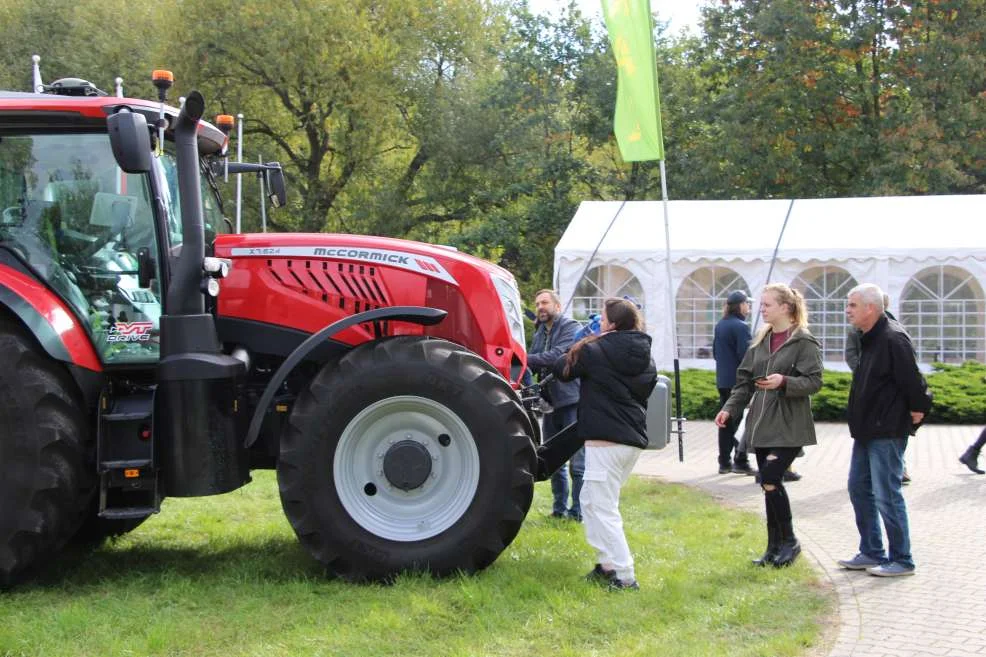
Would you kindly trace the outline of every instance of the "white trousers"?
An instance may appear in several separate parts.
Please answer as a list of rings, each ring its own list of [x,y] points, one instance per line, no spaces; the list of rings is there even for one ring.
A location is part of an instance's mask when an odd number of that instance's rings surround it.
[[[629,477],[642,451],[638,448],[625,445],[596,446],[587,444],[585,448],[585,470],[580,500],[587,542],[597,551],[597,563],[612,566],[621,582],[635,580],[633,559],[623,529],[623,521],[619,510],[620,490]]]

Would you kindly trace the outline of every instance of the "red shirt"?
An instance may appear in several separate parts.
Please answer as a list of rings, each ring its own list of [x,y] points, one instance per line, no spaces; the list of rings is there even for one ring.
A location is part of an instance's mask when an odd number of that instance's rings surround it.
[[[786,330],[786,331],[778,333],[772,332],[770,336],[770,353],[772,354],[787,340],[790,335],[790,329]]]

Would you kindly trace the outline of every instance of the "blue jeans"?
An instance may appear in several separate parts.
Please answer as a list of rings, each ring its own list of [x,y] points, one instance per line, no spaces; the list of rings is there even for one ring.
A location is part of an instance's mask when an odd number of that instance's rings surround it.
[[[580,497],[585,467],[585,450],[583,446],[573,455],[568,463],[567,473],[565,466],[558,469],[550,478],[552,494],[554,499],[552,511],[553,515],[568,515],[574,518],[581,519]],[[560,408],[556,408],[550,413],[545,415],[543,419],[543,433],[546,440],[565,427],[577,420],[577,405],[570,405]],[[570,472],[572,481],[571,491],[572,506],[568,509],[569,488],[568,473]]]
[[[908,438],[881,438],[866,440],[854,440],[849,473],[848,488],[860,537],[859,552],[874,559],[899,563],[906,567],[913,568],[906,506],[901,490],[904,461],[903,457]],[[889,547],[889,559],[884,550],[880,525],[881,517],[886,531]]]

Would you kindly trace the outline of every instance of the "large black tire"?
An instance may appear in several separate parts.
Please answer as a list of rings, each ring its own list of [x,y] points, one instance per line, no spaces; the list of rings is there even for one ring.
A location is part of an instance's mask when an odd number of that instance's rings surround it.
[[[95,491],[94,472],[86,467],[85,448],[89,431],[77,390],[64,368],[49,358],[17,325],[0,320],[0,418],[0,586],[9,586],[28,568],[43,566],[80,527]]]
[[[531,504],[536,463],[530,421],[510,385],[484,360],[448,341],[415,337],[399,337],[359,346],[334,365],[324,367],[297,401],[282,439],[277,469],[282,506],[301,543],[334,574],[353,580],[386,580],[403,571],[422,570],[441,576],[456,572],[474,572],[490,565],[516,536]]]

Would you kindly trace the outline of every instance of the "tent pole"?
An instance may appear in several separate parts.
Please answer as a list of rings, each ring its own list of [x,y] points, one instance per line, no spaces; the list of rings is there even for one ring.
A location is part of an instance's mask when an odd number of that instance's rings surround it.
[[[683,437],[684,433],[682,411],[679,353],[677,338],[675,305],[672,285],[668,199],[666,180],[665,162],[662,158],[659,162],[665,235],[665,261],[672,342],[672,347],[674,351],[674,358],[673,363],[676,406],[675,412],[677,424],[678,448],[679,462],[683,462]]]
[[[565,315],[573,302],[576,290],[591,267],[595,257],[608,234],[626,205],[628,200],[624,199],[617,210],[606,229],[595,246],[592,253],[586,262],[585,266],[576,281],[575,289],[573,289],[572,294],[565,303],[560,314]],[[556,291],[560,292],[556,287]],[[558,286],[560,288],[560,281]]]
[[[790,217],[792,212],[795,199],[791,199],[789,205],[785,218],[780,230],[771,259],[765,284],[770,284],[772,275],[781,243]],[[760,313],[758,312],[754,315],[753,330],[754,334],[757,331]]]

